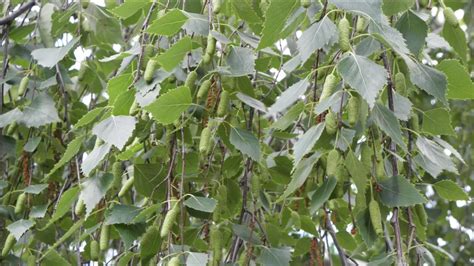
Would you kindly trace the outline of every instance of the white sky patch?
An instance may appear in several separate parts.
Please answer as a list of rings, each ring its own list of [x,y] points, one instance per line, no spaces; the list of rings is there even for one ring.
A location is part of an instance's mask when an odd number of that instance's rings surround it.
[[[296,31],[296,37],[299,39],[301,37],[302,33],[302,32],[303,31],[300,30]]]
[[[80,68],[81,63],[89,56],[92,54],[92,50],[90,49],[84,49],[81,47],[77,47],[74,51],[74,55],[76,60],[75,63],[70,69],[75,69],[79,70]]]
[[[105,5],[105,1],[103,0],[91,0],[91,2],[97,5],[104,7]]]
[[[464,15],[464,11],[463,9],[459,9],[454,12],[454,13],[457,19],[459,20],[463,19]]]
[[[275,68],[271,68],[270,71],[273,75],[273,78],[277,80],[277,82],[279,82],[285,78],[286,77],[286,73],[285,75],[284,71],[279,71]]]
[[[122,48],[123,47],[119,44],[113,44],[112,47],[115,52],[120,52]]]
[[[277,47],[279,51],[285,55],[291,55],[290,50],[289,50],[287,41],[284,39],[280,39],[277,43]]]

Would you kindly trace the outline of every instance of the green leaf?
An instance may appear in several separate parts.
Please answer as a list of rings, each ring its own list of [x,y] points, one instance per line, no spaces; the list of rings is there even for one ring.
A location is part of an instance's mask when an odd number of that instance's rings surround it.
[[[399,176],[395,176],[379,181],[378,184],[382,190],[379,194],[381,202],[388,207],[406,207],[424,203],[427,201],[419,192],[406,178]]]
[[[447,97],[450,99],[463,99],[461,100],[470,99],[474,99],[474,84],[471,79],[469,74],[464,66],[457,60],[452,60],[444,59],[435,67],[441,71],[447,76],[448,84],[448,88]]]
[[[272,106],[270,106],[268,110],[270,114],[275,115],[285,110],[289,107],[295,102],[303,95],[304,95],[306,91],[310,84],[310,83],[307,79],[303,79],[292,85],[281,94],[280,96]]]
[[[112,148],[111,144],[105,143],[104,144],[94,148],[91,153],[87,155],[87,156],[83,161],[81,165],[81,170],[85,176],[89,176],[89,175],[96,166],[102,161]]]
[[[18,241],[24,233],[28,230],[35,225],[35,222],[33,221],[22,219],[20,219],[8,225],[6,228]]]
[[[357,158],[353,151],[349,151],[346,156],[344,164],[348,172],[352,178],[357,188],[356,200],[357,198],[356,204],[361,203],[364,205],[361,207],[365,207],[366,200],[365,193],[367,187],[369,174],[370,174],[370,170]]]
[[[105,109],[104,107],[99,107],[90,111],[86,114],[80,119],[78,121],[74,126],[75,129],[85,126],[86,126],[95,121],[95,119],[101,115]]]
[[[162,184],[166,175],[166,169],[163,164],[134,164],[134,185],[137,192],[142,195],[147,197],[151,197],[158,192],[157,187]]]
[[[401,33],[396,29],[390,26],[388,22],[385,17],[384,20],[379,24],[371,22],[369,25],[369,32],[377,39],[382,43],[390,47],[400,55],[404,55],[409,54],[409,50],[406,44],[406,41]]]
[[[311,172],[315,163],[317,162],[321,155],[321,153],[317,152],[310,157],[304,159],[297,165],[290,182],[287,186],[283,194],[279,197],[279,201],[280,201],[287,197],[303,185]]]
[[[290,248],[271,248],[263,247],[263,248],[260,255],[257,259],[257,262],[265,266],[289,266],[290,264],[291,258],[291,254],[292,252]]]
[[[127,141],[132,135],[134,128],[135,130],[136,119],[131,116],[125,116],[121,115],[119,116],[112,116],[100,122],[93,127],[92,132],[94,134],[105,142],[112,145],[116,147],[121,151]]]
[[[347,249],[345,250],[353,251],[357,248],[357,244],[354,238],[351,234],[346,231],[340,231],[336,233],[336,238],[340,244],[342,248]]]
[[[335,177],[328,177],[321,186],[317,188],[317,190],[313,192],[312,196],[310,196],[311,200],[310,209],[310,213],[313,214],[328,200],[337,184],[337,181]]]
[[[464,190],[460,187],[454,182],[450,180],[443,180],[438,182],[433,185],[436,191],[440,197],[444,199],[449,201],[464,200],[469,200],[469,197]]]
[[[61,218],[67,213],[71,211],[73,204],[76,200],[79,194],[79,188],[80,187],[76,186],[74,187],[69,189],[62,194],[60,199],[59,200],[54,213],[48,221],[48,224],[43,228],[46,228],[51,225],[53,224]]]
[[[133,223],[135,217],[140,213],[141,209],[137,207],[129,205],[117,204],[110,207],[112,208],[107,208],[105,214],[105,224],[109,225],[116,224],[129,224]]]
[[[107,90],[109,97],[109,105],[113,105],[113,104],[118,96],[127,91],[127,90],[132,83],[133,82],[133,78],[131,74],[127,73],[128,74],[124,74],[116,76],[110,79],[107,83]]]
[[[271,1],[269,6],[265,14],[265,20],[263,25],[262,36],[257,48],[259,50],[272,45],[282,37],[281,34],[284,28],[287,19],[290,15],[292,11],[296,8],[299,3],[295,0],[287,0],[285,1]]]
[[[261,245],[262,243],[259,238],[256,232],[254,231],[252,232],[248,226],[237,224],[233,224],[232,226],[232,230],[236,236],[240,237],[242,239],[247,242],[251,243],[255,245]]]
[[[54,166],[49,172],[46,177],[49,177],[55,173],[58,170],[72,159],[79,151],[85,138],[85,136],[81,136],[77,137],[69,143],[64,153],[61,158]]]
[[[446,77],[443,73],[435,69],[420,63],[416,62],[408,56],[402,56],[410,71],[410,79],[412,83],[436,98],[446,105],[447,104],[446,97],[447,82]]]
[[[310,152],[323,133],[325,127],[325,123],[319,123],[319,124],[312,127],[306,132],[301,137],[295,144],[293,148],[294,152],[294,167],[297,167],[300,161],[306,154]]]
[[[160,35],[170,36],[175,34],[178,32],[188,19],[188,17],[183,14],[180,10],[176,9],[172,9],[167,13],[163,16],[154,21],[148,28],[147,31],[149,33]]]
[[[95,207],[106,194],[106,193],[111,186],[114,178],[112,174],[107,173],[102,175],[96,175],[93,177],[86,179],[81,185],[81,191],[78,199],[83,201],[86,207],[86,213],[88,217]]]
[[[55,250],[53,249],[49,249],[45,255],[42,261],[42,265],[54,265],[69,266],[72,264],[71,263],[67,261],[64,257]]]
[[[23,150],[27,152],[34,152],[38,146],[41,141],[41,137],[30,137],[27,143],[24,145]]]
[[[65,46],[58,48],[40,48],[32,51],[31,56],[41,65],[49,68],[53,67],[63,59],[81,38],[77,37],[68,42]]]
[[[192,41],[190,37],[185,37],[181,39],[165,52],[156,57],[156,59],[160,64],[166,71],[171,72],[174,68],[178,66],[179,64],[184,58],[187,53],[193,49],[193,45]]]
[[[161,95],[158,99],[149,105],[144,108],[146,110],[151,113],[154,118],[159,122],[165,125],[170,124],[174,122],[180,117],[182,113],[188,109],[192,102],[192,98],[191,93],[189,87],[182,86],[175,89],[169,91],[165,94]]]
[[[254,74],[255,70],[255,60],[254,51],[248,48],[232,46],[230,50],[229,54],[226,60],[227,64],[227,67],[223,69],[224,74],[228,76],[236,77],[243,76],[251,74]]]
[[[450,25],[450,24],[446,22],[443,27],[442,34],[444,38],[450,45],[451,46],[462,61],[465,62],[467,61],[468,47],[465,32],[458,26],[459,27],[454,27]]]
[[[403,34],[403,36],[407,42],[408,49],[415,55],[419,55],[421,51],[424,46],[428,31],[428,27],[425,22],[417,15],[413,12],[409,10],[403,14],[403,15],[398,21],[396,25],[398,30]]]
[[[405,142],[403,141],[402,132],[400,128],[400,125],[398,121],[393,112],[383,105],[378,103],[377,103],[374,108],[372,112],[372,116],[374,120],[378,127],[384,131],[396,144],[405,150],[407,149]]]
[[[300,115],[304,109],[304,103],[300,101],[294,105],[281,117],[271,125],[271,127],[282,131],[286,129],[297,120],[297,119]]]
[[[422,131],[431,135],[455,135],[455,131],[453,129],[451,125],[450,113],[446,109],[442,108],[436,108],[423,113],[423,118]]]
[[[34,194],[36,195],[40,193],[49,186],[46,184],[37,184],[35,185],[30,185],[23,190],[26,193]]]
[[[38,127],[60,121],[57,110],[55,107],[55,103],[51,97],[46,93],[42,92],[35,97],[29,106],[23,107],[23,110],[16,108],[6,113],[0,115],[0,129],[14,122],[23,124],[27,127]]]
[[[111,12],[115,15],[122,19],[126,19],[132,16],[138,11],[142,9],[148,4],[149,4],[149,1],[138,1],[128,0],[119,6],[109,11]]]
[[[338,63],[337,67],[345,82],[346,82],[353,88],[364,98],[371,108],[373,108],[376,99],[379,93],[387,82],[387,77],[388,75],[385,69],[381,66],[375,63],[368,58],[357,55],[351,53],[347,55]]]
[[[195,210],[211,213],[213,212],[218,202],[214,199],[205,197],[194,196],[190,196],[189,198],[184,201],[184,205]]]
[[[329,3],[334,5],[338,8],[354,13],[354,14],[368,16],[378,23],[384,21],[384,17],[382,13],[382,0],[361,0],[357,1],[337,0],[329,0]]]
[[[231,128],[230,137],[229,139],[231,144],[237,149],[244,154],[248,156],[252,159],[257,162],[260,160],[260,144],[258,139],[250,132],[246,130],[237,128]]]
[[[310,27],[302,33],[301,37],[297,41],[298,48],[302,64],[305,63],[312,54],[319,49],[321,49],[324,47],[329,47],[336,43],[338,39],[337,28],[335,24],[331,20],[327,15],[320,21],[315,23]]]
[[[208,257],[209,257],[207,253],[188,252],[187,251],[188,255],[186,259],[186,266],[197,266],[208,265]]]
[[[408,10],[415,4],[415,0],[383,0],[383,3],[382,8],[385,15],[390,16],[396,15],[398,13]]]
[[[357,228],[363,240],[367,245],[368,247],[372,247],[376,241],[377,239],[377,235],[373,228],[373,227],[370,216],[369,209],[367,208],[357,214],[357,218],[356,222]]]
[[[433,177],[437,177],[441,172],[442,170],[446,170],[456,174],[458,173],[455,165],[450,158],[444,151],[445,148],[430,140],[426,138],[419,136],[416,141],[416,145],[421,154],[420,155],[425,163],[421,166],[428,166],[424,167]]]
[[[134,101],[135,101],[135,93],[133,90],[129,90],[119,95],[114,103],[112,114],[114,116],[124,116],[129,115],[131,106],[132,106]]]

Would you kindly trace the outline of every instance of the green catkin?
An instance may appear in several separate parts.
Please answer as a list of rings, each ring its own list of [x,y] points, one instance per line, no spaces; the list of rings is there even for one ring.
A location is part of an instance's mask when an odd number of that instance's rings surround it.
[[[319,101],[323,101],[334,93],[337,83],[337,78],[334,74],[330,73],[326,78],[324,83],[322,92]]]
[[[407,92],[406,84],[406,80],[404,75],[402,72],[398,72],[395,76],[395,79],[394,77],[396,91],[401,95],[404,96],[406,96]]]
[[[18,125],[15,121],[13,122],[8,126],[6,134],[7,132],[7,135],[13,135],[18,126]]]
[[[339,41],[340,47],[343,52],[346,52],[350,50],[350,43],[349,39],[350,29],[350,24],[348,20],[344,17],[339,21],[338,25],[339,37]]]
[[[81,199],[79,199],[75,206],[75,214],[76,216],[80,216],[84,213],[85,209],[85,204],[83,200]]]
[[[133,176],[129,178],[122,187],[118,194],[119,197],[123,197],[133,186],[134,180],[134,176]]]
[[[428,224],[428,219],[426,211],[423,205],[421,204],[416,204],[414,210],[415,212],[418,217],[420,222],[422,226],[427,226]]]
[[[340,155],[339,153],[335,148],[328,153],[327,157],[326,174],[329,176],[333,176],[335,177],[337,175],[338,167],[340,167]]]
[[[14,211],[16,215],[20,213],[23,212],[27,197],[26,193],[21,193],[23,194],[20,194],[17,200]]]
[[[92,261],[98,261],[99,259],[99,252],[100,254],[99,248],[99,244],[97,240],[93,240],[90,245],[90,256]]]
[[[9,234],[6,239],[2,250],[2,257],[3,257],[7,256],[10,251],[13,247],[16,241],[16,240],[13,234]]]
[[[18,95],[20,95],[20,96],[24,94],[27,88],[29,82],[29,78],[30,77],[27,76],[23,77],[19,85],[18,91]]]
[[[213,253],[212,256],[212,266],[218,266],[222,257],[222,239],[223,237],[221,231],[220,231],[218,226],[214,224],[212,224],[210,230],[210,246]]]
[[[411,129],[415,131],[419,131],[419,118],[417,114],[417,113],[413,112],[415,113],[412,113],[410,121],[410,125]]]
[[[252,192],[254,195],[254,197],[258,197],[258,196],[260,193],[260,179],[258,175],[252,175],[250,178]]]
[[[87,61],[82,61],[82,62],[79,69],[77,77],[79,81],[83,81],[85,76],[85,74],[87,70]]]
[[[167,266],[178,266],[180,265],[180,261],[179,256],[175,256],[171,258],[168,263]]]
[[[443,12],[446,22],[453,27],[457,27],[459,26],[459,22],[456,17],[453,10],[449,7],[445,7]]]
[[[205,53],[211,56],[213,56],[215,52],[216,46],[216,39],[211,35],[213,34],[209,33],[207,39],[207,44]]]
[[[349,123],[352,127],[353,126],[358,122],[360,112],[360,99],[358,96],[354,95],[349,99],[348,106],[348,117]]]
[[[164,219],[162,227],[160,232],[160,236],[163,238],[167,236],[168,236],[169,233],[179,212],[179,204],[177,203],[175,198],[172,198],[170,202],[171,202],[171,208],[167,213]]]
[[[206,80],[202,82],[201,86],[200,86],[197,94],[197,98],[198,100],[205,99],[207,96],[209,90],[211,86],[211,80]]]
[[[330,135],[332,135],[336,133],[338,126],[337,118],[335,113],[331,111],[329,111],[326,116],[325,119],[325,126],[326,132]]]
[[[145,70],[144,74],[144,78],[146,82],[146,83],[150,84],[153,80],[154,73],[157,65],[157,61],[153,59],[150,59],[147,64]]]
[[[367,142],[366,142],[362,144],[361,149],[361,162],[368,168],[366,169],[371,169],[372,163],[372,155],[373,151]]]
[[[205,64],[209,64],[211,62],[212,56],[210,56],[210,55],[206,53],[206,55],[205,53],[202,57],[202,63]]]
[[[202,154],[206,154],[208,153],[210,149],[211,135],[211,131],[208,125],[207,127],[203,128],[202,132],[201,133],[199,146],[199,150]]]
[[[375,232],[379,235],[383,234],[383,230],[381,214],[378,202],[374,200],[371,200],[369,204],[369,212],[373,228]]]
[[[123,172],[122,163],[119,161],[117,161],[113,163],[112,168],[112,173],[114,177],[113,183],[114,185],[114,187],[119,187],[121,183]]]
[[[220,96],[220,100],[218,106],[217,111],[216,113],[218,117],[222,117],[226,115],[229,102],[230,93],[228,91],[224,90],[223,90]]]
[[[156,237],[157,239],[160,232],[159,227],[159,226],[155,224],[148,229],[142,238],[140,244],[141,247],[152,245],[153,242],[156,241]]]
[[[357,22],[356,27],[356,31],[360,33],[365,31],[365,30],[367,26],[367,22],[368,22],[363,16],[359,16]]]
[[[214,15],[215,14],[219,14],[221,9],[221,0],[212,0],[212,6]]]
[[[301,6],[305,8],[309,8],[311,4],[311,0],[301,0],[300,2]]]
[[[185,83],[184,85],[190,89],[192,91],[194,90],[196,79],[197,81],[197,72],[195,71],[190,71],[185,81]]]
[[[107,250],[108,249],[110,230],[110,226],[105,224],[103,224],[101,228],[100,237],[100,250],[103,251]]]

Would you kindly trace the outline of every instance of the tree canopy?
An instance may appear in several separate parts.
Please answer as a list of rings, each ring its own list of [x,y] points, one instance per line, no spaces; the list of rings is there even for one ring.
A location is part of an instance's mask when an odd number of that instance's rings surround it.
[[[0,90],[0,265],[79,265],[93,261],[105,265],[335,265],[468,265],[474,261],[474,237],[471,198],[473,185],[474,95],[473,73],[474,61],[474,1],[465,0],[83,0],[6,0],[0,3],[1,54]]]

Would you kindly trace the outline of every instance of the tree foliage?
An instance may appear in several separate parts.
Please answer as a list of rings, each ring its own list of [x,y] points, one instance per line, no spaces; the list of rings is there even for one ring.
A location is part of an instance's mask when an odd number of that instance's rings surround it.
[[[461,265],[471,263],[474,250],[470,200],[473,184],[473,114],[472,47],[474,2],[466,0],[320,0],[177,0],[123,1],[55,0],[29,1],[11,0],[1,2],[2,58],[0,105],[0,228],[1,264],[75,265],[92,261],[122,265],[250,265],[323,265],[328,260],[340,265],[368,262],[372,265],[397,264]]]

